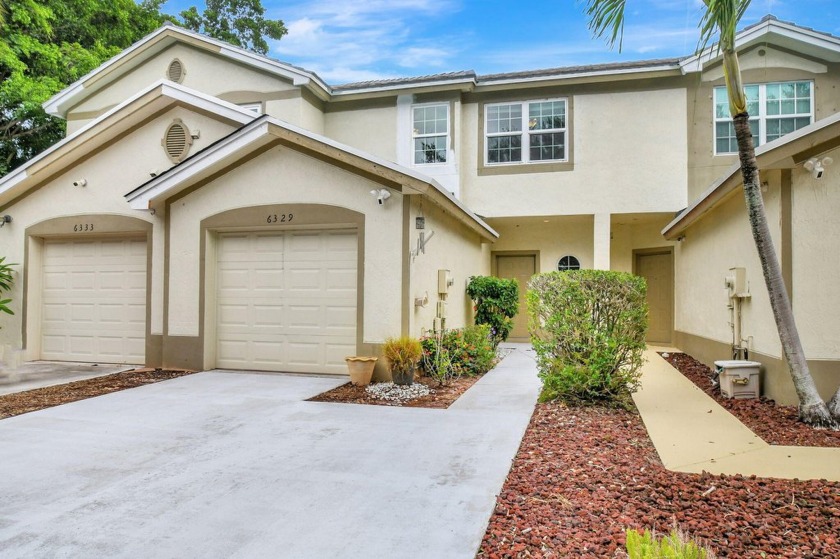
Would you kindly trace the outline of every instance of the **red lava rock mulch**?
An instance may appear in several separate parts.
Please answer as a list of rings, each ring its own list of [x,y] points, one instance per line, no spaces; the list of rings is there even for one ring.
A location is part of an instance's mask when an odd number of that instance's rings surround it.
[[[793,406],[779,406],[772,400],[763,397],[759,399],[729,399],[722,396],[719,389],[711,385],[710,379],[711,369],[689,355],[682,353],[670,353],[665,359],[702,390],[714,399],[766,442],[773,445],[836,447],[840,447],[840,431],[824,430],[816,430],[798,421],[797,408]]]
[[[480,376],[457,378],[445,386],[439,386],[438,381],[428,377],[419,377],[413,382],[423,384],[429,387],[432,392],[427,396],[420,397],[401,403],[388,401],[369,395],[365,390],[365,386],[358,386],[348,383],[309,399],[309,401],[351,403],[406,407],[447,408],[463,393],[479,380]]]
[[[798,481],[674,473],[664,469],[638,415],[626,411],[597,408],[568,408],[556,403],[538,404],[498,501],[477,557],[485,558],[568,557],[606,558],[623,556],[625,528],[652,528],[667,533],[676,521],[691,537],[704,541],[719,557],[744,559],[761,558],[840,558],[840,483],[820,481]]]
[[[191,374],[196,371],[149,369],[140,369],[119,373],[21,392],[0,396],[0,419],[14,416],[109,393],[175,378]]]

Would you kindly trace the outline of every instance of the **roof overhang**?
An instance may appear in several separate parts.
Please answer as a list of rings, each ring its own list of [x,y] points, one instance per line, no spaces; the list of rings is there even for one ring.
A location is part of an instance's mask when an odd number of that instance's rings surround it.
[[[232,45],[167,23],[117,55],[96,68],[43,103],[43,107],[48,114],[64,119],[71,108],[144,62],[177,43],[187,44],[199,49],[216,54],[239,63],[290,81],[294,85],[307,87],[318,97],[324,100],[329,99],[329,87],[315,74]]]
[[[256,119],[255,113],[218,99],[165,80],[162,80],[146,88],[110,110],[0,179],[0,209],[26,193],[30,187],[41,183],[103,147],[111,144],[117,138],[152,118],[177,106],[187,106],[199,111],[212,114],[220,120],[239,126]]]
[[[784,22],[772,17],[766,17],[757,24],[747,27],[736,35],[736,51],[742,51],[754,46],[764,44],[772,44],[802,54],[830,62],[840,62],[840,38],[810,29],[797,26],[788,22]],[[704,49],[699,53],[685,59],[680,64],[683,74],[700,72],[710,63],[718,62],[722,57],[716,45]]]
[[[829,117],[756,148],[756,157],[759,170],[784,169],[791,169],[804,163],[809,158],[840,146],[840,112]],[[666,239],[673,240],[679,237],[692,225],[701,219],[741,187],[743,183],[740,171],[740,164],[735,163],[697,199],[691,205],[681,212],[662,230],[662,234]]]
[[[316,158],[374,181],[409,196],[416,195],[425,196],[450,213],[485,240],[495,241],[499,234],[472,212],[435,180],[402,166],[271,117],[264,115],[126,194],[125,198],[133,209],[144,210],[160,207],[169,199],[189,189],[215,179],[255,156],[276,146],[283,146]]]

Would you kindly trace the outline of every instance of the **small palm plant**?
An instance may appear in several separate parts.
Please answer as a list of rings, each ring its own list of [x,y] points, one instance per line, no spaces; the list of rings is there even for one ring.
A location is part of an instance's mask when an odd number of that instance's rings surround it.
[[[419,340],[412,337],[404,336],[399,338],[388,338],[383,347],[383,354],[388,362],[394,383],[400,385],[412,385],[416,368],[422,356],[422,348]]]

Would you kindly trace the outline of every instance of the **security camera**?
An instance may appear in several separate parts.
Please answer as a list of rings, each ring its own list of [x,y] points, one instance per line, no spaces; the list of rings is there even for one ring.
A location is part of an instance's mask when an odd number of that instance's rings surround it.
[[[379,205],[384,205],[385,200],[390,199],[391,194],[387,189],[383,188],[381,189],[375,189],[370,191],[370,194],[376,198]]]
[[[73,182],[73,186],[78,187],[84,187],[88,184],[86,179],[80,179]]]
[[[830,157],[825,157],[821,159],[815,157],[806,161],[803,165],[805,169],[811,172],[813,178],[817,180],[821,179],[825,172],[825,167],[831,165],[834,160]]]

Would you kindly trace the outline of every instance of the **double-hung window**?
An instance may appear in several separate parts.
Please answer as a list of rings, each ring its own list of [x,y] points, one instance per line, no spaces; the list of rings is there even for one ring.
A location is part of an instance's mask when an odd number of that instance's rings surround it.
[[[413,158],[414,164],[423,164],[446,163],[449,140],[449,104],[444,104],[417,105],[412,108],[413,130]]]
[[[500,164],[554,162],[567,161],[567,99],[555,99],[524,102],[491,104],[485,105],[485,160],[487,164]]]
[[[755,146],[759,146],[812,123],[814,106],[813,91],[813,83],[809,81],[788,82],[746,85],[747,109],[750,116],[750,126]],[[714,91],[715,119],[715,155],[737,153],[738,149],[733,125],[729,110],[728,95],[725,87],[716,87]]]

